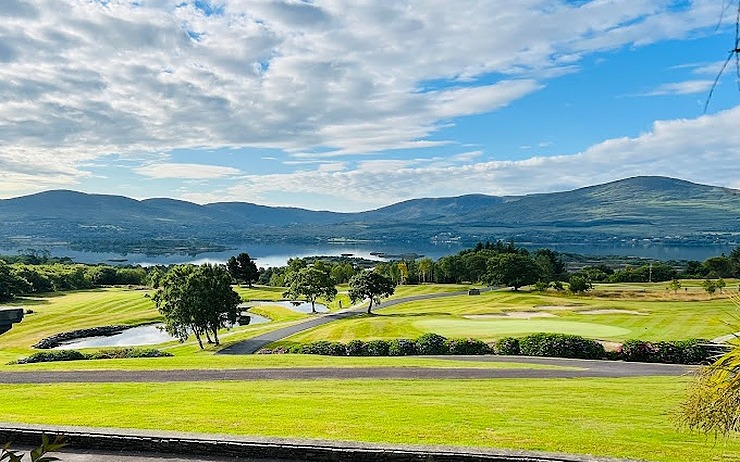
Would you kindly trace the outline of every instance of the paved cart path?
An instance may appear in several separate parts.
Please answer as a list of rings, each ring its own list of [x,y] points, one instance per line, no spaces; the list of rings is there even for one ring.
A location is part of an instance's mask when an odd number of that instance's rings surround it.
[[[529,378],[533,379],[601,377],[611,378],[655,376],[680,376],[689,374],[696,368],[691,366],[607,361],[525,357],[519,356],[441,356],[434,358],[468,361],[523,363],[564,367],[569,369],[524,369],[409,367],[316,367],[198,370],[90,371],[34,371],[0,372],[0,384],[61,383],[156,382],[237,381],[268,380],[356,379],[478,379]]]
[[[322,315],[317,315],[313,318],[242,341],[221,350],[216,354],[242,355],[253,354],[271,343],[279,341],[298,333],[330,322],[351,317],[366,311],[366,302],[338,312]],[[415,301],[465,295],[469,292],[465,290],[461,291],[424,294],[388,300],[376,307],[381,309],[400,304]],[[490,290],[489,288],[478,289],[482,292]]]

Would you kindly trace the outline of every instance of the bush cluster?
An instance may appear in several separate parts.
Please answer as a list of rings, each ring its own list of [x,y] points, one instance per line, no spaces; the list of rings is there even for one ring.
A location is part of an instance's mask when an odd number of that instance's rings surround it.
[[[605,351],[603,346],[597,341],[574,335],[551,333],[537,333],[519,339],[519,347],[521,355],[588,359],[602,359],[605,355]]]
[[[25,364],[49,362],[81,360],[116,359],[135,358],[165,357],[174,356],[170,353],[154,349],[123,348],[125,349],[107,349],[87,354],[74,350],[59,350],[45,351],[32,354],[28,357],[19,359],[9,364]]]
[[[483,355],[487,354],[506,355],[517,355],[587,359],[600,359],[679,364],[698,364],[705,363],[721,352],[714,346],[698,339],[668,342],[648,342],[628,339],[618,351],[605,351],[604,347],[597,341],[574,335],[551,333],[538,333],[519,338],[511,337],[502,338],[491,344],[475,339],[448,339],[435,333],[427,333],[416,339],[373,340],[366,342],[359,340],[352,340],[346,344],[339,342],[319,341],[306,344],[260,350],[259,354],[276,354],[291,353],[339,356],[398,356],[421,355]]]
[[[624,361],[677,364],[702,364],[710,362],[716,356],[722,353],[718,346],[701,339],[691,339],[689,340],[652,342],[637,340],[628,340],[624,342],[618,351],[618,357]]]

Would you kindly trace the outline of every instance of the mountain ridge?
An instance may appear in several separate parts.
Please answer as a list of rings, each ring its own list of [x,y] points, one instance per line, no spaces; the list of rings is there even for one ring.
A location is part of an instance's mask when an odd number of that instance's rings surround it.
[[[544,243],[558,241],[607,241],[615,239],[676,239],[691,243],[712,242],[716,235],[732,241],[740,232],[740,190],[657,176],[638,176],[566,191],[515,196],[496,196],[472,194],[451,197],[411,199],[368,211],[347,213],[309,210],[296,207],[273,207],[247,202],[219,202],[200,204],[169,198],[134,199],[119,195],[91,194],[67,190],[52,190],[0,201],[0,246],[9,247],[54,241],[84,246],[140,244],[157,240],[198,241],[222,244],[250,242],[313,242],[340,238],[391,242],[451,238],[467,241],[509,238]]]

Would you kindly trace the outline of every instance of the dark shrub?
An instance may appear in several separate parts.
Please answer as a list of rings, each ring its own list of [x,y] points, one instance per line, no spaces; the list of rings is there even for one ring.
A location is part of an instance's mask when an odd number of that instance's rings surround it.
[[[76,350],[53,350],[51,351],[47,351],[35,353],[28,357],[15,361],[16,364],[26,364],[48,362],[62,361],[85,360],[89,358],[86,355]]]
[[[439,355],[448,354],[446,342],[446,338],[440,335],[433,333],[426,333],[416,339],[416,344],[419,355]]]
[[[461,355],[483,355],[491,353],[491,349],[485,342],[475,339],[449,339],[447,342],[447,349],[450,354]]]
[[[506,337],[496,341],[493,347],[494,353],[498,355],[520,355],[520,350],[519,339],[512,337]]]
[[[519,344],[521,354],[533,356],[560,357],[569,358],[592,359],[599,359],[605,357],[605,351],[602,345],[596,341],[584,338],[579,336],[553,333],[538,333],[520,339]]]
[[[624,361],[635,362],[655,362],[655,359],[657,351],[656,347],[650,342],[632,339],[631,339],[624,342],[619,349],[620,356]]]
[[[164,357],[169,357],[173,356],[172,353],[162,351],[154,349],[123,348],[125,349],[107,349],[98,351],[88,355],[88,359],[94,360],[101,359],[114,359],[137,358]]]
[[[367,355],[372,356],[389,356],[389,342],[382,340],[373,340],[365,343],[365,348]]]
[[[300,346],[299,352],[308,355],[340,356],[346,355],[347,351],[344,344],[336,342],[328,342],[324,339],[319,341],[305,344]]]
[[[364,342],[357,340],[351,340],[346,346],[346,351],[347,355],[352,356],[367,356],[367,351]]]
[[[389,346],[388,353],[391,356],[402,356],[415,355],[419,353],[416,347],[416,343],[412,340],[408,339],[394,339],[389,342]]]
[[[721,353],[721,349],[715,348],[705,340],[697,339],[686,340],[654,343],[636,340],[625,341],[620,350],[621,358],[626,361],[647,362],[654,362],[674,364],[700,364],[709,362],[716,355]]]

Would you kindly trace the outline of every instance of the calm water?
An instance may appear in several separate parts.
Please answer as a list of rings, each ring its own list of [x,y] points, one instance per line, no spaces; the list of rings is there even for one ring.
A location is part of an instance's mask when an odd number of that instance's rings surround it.
[[[116,335],[110,336],[88,337],[67,342],[54,349],[70,349],[100,347],[124,347],[153,345],[171,341],[176,339],[162,329],[162,324],[154,324],[135,327],[126,330]],[[250,325],[270,322],[270,319],[255,314],[249,313],[250,318]]]
[[[285,244],[261,244],[249,245],[222,252],[207,252],[196,256],[181,254],[159,255],[104,253],[75,251],[65,247],[48,248],[53,256],[65,256],[82,263],[111,263],[148,266],[157,264],[204,263],[224,263],[228,258],[241,252],[247,252],[256,262],[259,267],[284,266],[288,259],[318,255],[337,256],[344,254],[380,261],[384,260],[370,253],[381,252],[398,255],[413,253],[426,256],[436,260],[444,256],[456,253],[470,246],[459,244],[440,244],[422,243],[388,246],[367,243],[357,244],[333,244],[311,245]],[[665,260],[703,260],[723,253],[728,254],[733,250],[732,246],[679,247],[660,246],[649,244],[604,244],[600,245],[588,244],[569,244],[550,244],[546,246],[556,251],[578,253],[586,255],[610,255],[633,256]],[[0,253],[17,253],[19,249],[1,250]],[[524,246],[533,250],[544,246],[523,244]]]
[[[254,302],[249,302],[248,305],[253,306],[272,306],[276,305],[291,309],[292,310],[303,313],[312,313],[312,308],[310,303],[301,301],[297,302],[289,301],[264,301],[262,302],[256,301]],[[315,311],[322,313],[330,311],[325,305],[319,303],[315,303]]]

